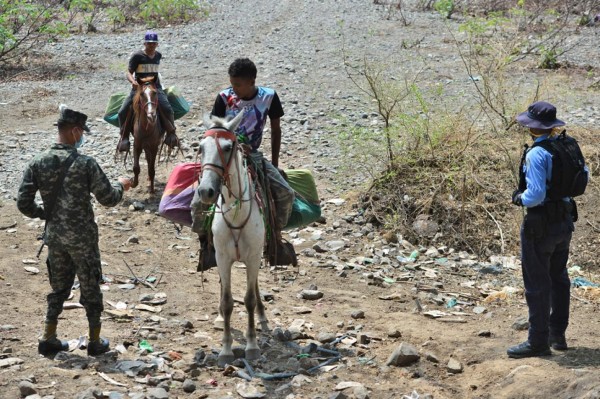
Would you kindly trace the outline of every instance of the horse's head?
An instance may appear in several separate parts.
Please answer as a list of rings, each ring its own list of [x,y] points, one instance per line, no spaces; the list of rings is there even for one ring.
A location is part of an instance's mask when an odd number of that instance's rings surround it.
[[[204,124],[209,127],[200,143],[200,148],[202,171],[198,192],[201,201],[206,204],[211,204],[216,202],[221,191],[221,186],[229,183],[231,161],[237,156],[238,143],[234,131],[239,125],[243,116],[241,111],[233,120],[228,120],[209,115],[205,115]]]
[[[154,77],[148,77],[139,79],[139,84],[136,95],[134,99],[134,108],[136,112],[145,113],[147,120],[151,123],[155,123],[157,118],[158,98]]]

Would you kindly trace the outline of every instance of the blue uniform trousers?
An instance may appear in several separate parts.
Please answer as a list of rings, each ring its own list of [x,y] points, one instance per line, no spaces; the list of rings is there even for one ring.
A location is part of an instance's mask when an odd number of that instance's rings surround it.
[[[574,228],[570,215],[560,221],[549,222],[544,216],[529,211],[521,229],[521,258],[526,300],[529,308],[529,343],[534,346],[547,345],[549,335],[556,336],[564,335],[568,325],[570,298],[570,282],[566,266],[568,259],[570,242]],[[537,234],[532,234],[531,224],[538,224]],[[540,233],[539,221],[544,222]]]

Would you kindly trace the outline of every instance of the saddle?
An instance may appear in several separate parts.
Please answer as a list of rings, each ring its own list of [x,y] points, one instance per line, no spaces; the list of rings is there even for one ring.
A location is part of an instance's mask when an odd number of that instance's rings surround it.
[[[275,207],[267,176],[266,167],[263,160],[263,165],[258,165],[250,161],[251,157],[246,157],[250,173],[254,181],[257,182],[256,191],[256,198],[260,207],[264,211],[267,236],[264,252],[265,256],[268,261],[270,266],[283,265],[287,265],[298,266],[298,260],[293,245],[288,241],[281,237],[281,232],[277,230]],[[198,272],[207,270],[217,266],[214,248],[212,242],[212,236],[209,228],[207,236],[200,238],[200,251],[197,268]],[[247,155],[247,149],[244,149],[245,145],[243,145],[243,149]]]

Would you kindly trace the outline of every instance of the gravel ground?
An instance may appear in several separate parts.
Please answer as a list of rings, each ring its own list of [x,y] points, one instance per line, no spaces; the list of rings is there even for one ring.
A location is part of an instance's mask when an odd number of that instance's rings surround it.
[[[129,52],[140,47],[144,29],[116,34],[75,35],[39,50],[54,55],[48,65],[59,66],[63,78],[33,81],[16,79],[0,84],[0,254],[0,284],[2,288],[0,332],[0,397],[13,398],[27,391],[28,382],[41,398],[94,397],[87,387],[96,386],[106,397],[155,398],[159,397],[202,398],[254,397],[247,392],[254,388],[269,398],[443,398],[599,398],[600,354],[596,339],[598,302],[585,291],[576,291],[569,337],[573,350],[544,359],[510,361],[504,354],[507,346],[525,338],[521,319],[526,313],[518,264],[512,256],[481,260],[444,246],[424,249],[407,242],[389,243],[358,215],[351,199],[368,178],[369,166],[346,163],[336,134],[349,126],[382,126],[373,105],[349,80],[341,63],[343,42],[350,59],[389,63],[410,74],[421,69],[426,85],[443,84],[448,95],[438,101],[444,109],[459,99],[467,105],[475,101],[474,89],[454,48],[444,21],[435,13],[408,13],[412,25],[404,26],[384,8],[365,0],[323,0],[264,2],[227,0],[214,3],[208,19],[185,26],[158,29],[165,85],[176,85],[193,105],[191,112],[176,122],[185,153],[177,161],[194,159],[193,146],[203,131],[200,120],[210,110],[216,93],[228,84],[227,69],[232,59],[248,56],[259,66],[258,84],[276,88],[284,105],[282,166],[311,169],[317,181],[327,223],[288,233],[301,255],[299,272],[264,270],[260,285],[272,298],[268,303],[271,326],[294,335],[293,343],[262,337],[264,358],[255,368],[266,373],[307,370],[319,360],[297,360],[298,348],[313,342],[323,346],[333,337],[348,336],[337,348],[344,359],[319,373],[278,380],[253,379],[245,386],[244,379],[226,374],[201,358],[220,346],[220,333],[210,326],[217,307],[218,277],[213,269],[202,276],[193,272],[196,247],[186,228],[179,236],[172,225],[155,214],[160,196],[149,196],[141,188],[128,193],[122,205],[113,209],[97,207],[105,274],[117,279],[130,274],[122,263],[125,259],[139,275],[152,274],[163,276],[158,290],[166,293],[167,303],[157,317],[133,309],[134,318],[125,323],[107,315],[104,331],[115,346],[147,338],[157,351],[152,356],[131,345],[127,351],[93,361],[78,349],[54,361],[37,357],[36,348],[48,286],[44,265],[31,263],[43,271],[33,275],[23,271],[24,260],[34,258],[41,223],[20,217],[13,201],[26,162],[53,142],[58,103],[66,103],[90,115],[92,132],[82,151],[97,158],[110,178],[131,173],[131,167],[113,158],[119,130],[101,120],[109,94],[127,89],[124,73]],[[513,76],[514,88],[529,88],[538,78],[558,82],[552,98],[572,126],[593,130],[600,117],[598,93],[587,89],[594,77],[583,70],[598,71],[597,28],[585,28],[568,39],[580,44],[565,56],[574,68],[553,72],[523,70]],[[105,294],[106,300],[126,302],[130,310],[143,294],[154,293],[145,286],[126,291],[113,284]],[[68,309],[60,326],[63,335],[73,338],[86,332],[83,312]],[[135,379],[115,369],[123,359],[167,365]],[[418,354],[421,360],[396,367],[388,359],[401,348]],[[243,305],[235,309],[236,343],[243,343]],[[156,189],[160,192],[174,163],[159,164]],[[305,299],[304,289],[324,292],[323,300]],[[126,386],[121,388],[103,379],[102,372]],[[5,367],[1,361],[17,357],[22,363]],[[586,215],[595,224],[594,206],[587,206]],[[587,240],[597,240],[597,230],[589,228]],[[597,275],[587,272],[580,277],[598,281]],[[446,22],[454,32],[460,20]],[[420,44],[403,50],[401,42]],[[133,203],[142,203],[143,211],[134,210]],[[237,283],[243,285],[243,273],[237,273]],[[419,257],[409,260],[415,250]]]

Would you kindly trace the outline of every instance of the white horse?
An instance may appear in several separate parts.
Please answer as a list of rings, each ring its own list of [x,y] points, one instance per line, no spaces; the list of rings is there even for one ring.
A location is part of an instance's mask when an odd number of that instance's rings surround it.
[[[208,129],[200,143],[202,171],[198,191],[201,201],[206,204],[216,204],[216,210],[211,229],[220,279],[221,292],[219,314],[214,323],[218,328],[223,328],[223,347],[218,357],[219,367],[234,361],[230,323],[233,306],[231,287],[231,272],[233,261],[245,262],[247,275],[244,301],[248,316],[245,356],[249,360],[254,360],[260,357],[260,349],[257,342],[254,318],[255,307],[257,307],[262,330],[269,331],[268,323],[260,296],[258,284],[258,276],[265,239],[265,229],[252,180],[244,163],[243,155],[233,131],[237,128],[243,115],[242,111],[231,121],[206,115],[204,122]]]

